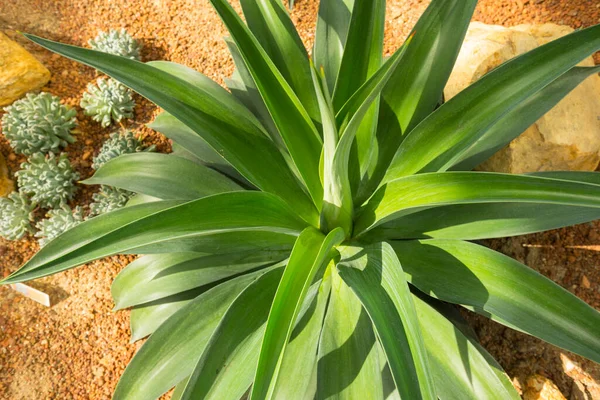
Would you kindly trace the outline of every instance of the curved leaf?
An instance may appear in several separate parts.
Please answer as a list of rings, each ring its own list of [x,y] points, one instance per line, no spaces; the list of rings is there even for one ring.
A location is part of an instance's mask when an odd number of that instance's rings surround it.
[[[415,128],[401,144],[384,179],[384,183],[400,177],[420,172],[446,171],[494,124],[533,95],[551,83],[582,60],[600,48],[600,24],[570,34],[544,45],[503,64],[486,75],[443,105]]]
[[[248,26],[269,57],[296,94],[310,116],[316,121],[320,121],[317,102],[310,78],[310,67],[306,50],[287,11],[281,2],[276,0],[242,0],[241,4]]]
[[[207,291],[193,300],[174,314],[158,328],[136,354],[125,370],[115,390],[113,399],[146,399],[157,398],[177,384],[191,373],[196,363],[213,333],[223,317],[229,306],[239,294],[264,272],[260,271],[255,273],[241,276],[219,285]]]
[[[354,292],[371,318],[397,388],[402,398],[419,399],[437,399],[434,389],[428,359],[422,339],[422,331],[420,327],[410,291],[400,263],[391,246],[386,243],[377,243],[363,247],[343,247],[339,249],[342,258],[337,266],[341,278]]]
[[[332,231],[325,237],[320,231],[310,227],[302,232],[295,244],[274,298],[268,318],[250,399],[264,400],[273,398],[273,388],[277,379],[287,344],[306,294],[316,274],[331,258],[331,250],[345,239],[345,233],[340,227]]]
[[[469,149],[465,151],[450,169],[455,170],[471,170],[479,165],[520,135],[531,125],[550,110],[563,98],[582,82],[591,75],[600,72],[600,66],[595,67],[575,67],[568,71],[544,88],[528,98],[514,109],[501,118],[480,137]]]
[[[526,203],[549,204],[571,206],[600,207],[600,186],[583,183],[521,175],[473,172],[447,172],[415,175],[397,179],[381,187],[361,210],[355,226],[355,236],[363,233],[375,226],[425,208],[459,204],[486,203]]]
[[[331,290],[331,272],[326,271],[323,279],[315,284],[318,293],[311,297],[309,293],[306,297],[303,306],[307,309],[299,314],[293,332],[282,359],[280,370],[273,394],[274,399],[298,400],[315,399],[317,384],[316,379],[318,346],[327,305]]]
[[[285,203],[274,195],[258,192],[232,192],[204,198],[183,204],[166,208],[159,202],[124,208],[104,217],[100,216],[87,221],[66,232],[47,245],[20,269],[4,280],[3,284],[18,282],[50,275],[112,254],[133,253],[185,252],[226,253],[237,251],[254,251],[266,248],[273,250],[290,249],[298,234],[305,226]],[[141,215],[139,210],[154,209],[154,213],[147,212]],[[137,218],[130,218],[129,214],[134,214]]]
[[[210,0],[228,29],[240,52],[272,117],[307,188],[315,204],[320,210],[323,194],[318,167],[322,144],[319,134],[304,107],[289,85],[265,52],[257,40],[243,23],[241,19],[226,0]]]
[[[370,319],[361,304],[352,291],[339,276],[335,268],[331,268],[332,280],[331,295],[324,322],[319,345],[317,372],[317,390],[316,399],[358,400],[383,398],[383,386],[381,372],[385,360],[380,357],[380,352]]]
[[[600,362],[600,313],[558,285],[526,266],[508,257],[487,248],[470,243],[454,240],[431,239],[422,241],[395,241],[391,242],[404,268],[409,282],[423,292],[444,301],[460,304],[507,326],[529,334],[595,361]]]
[[[363,235],[363,239],[371,241],[395,239],[419,239],[426,238],[476,240],[514,236],[546,231],[600,219],[600,209],[596,208],[533,203],[520,203],[509,202],[501,203],[464,204],[444,206],[427,209],[403,216],[378,226]]]
[[[477,1],[473,0],[433,0],[418,21],[409,38],[412,38],[410,44],[405,42],[406,52],[405,57],[408,61],[400,64],[382,92],[377,129],[375,146],[378,153],[372,160],[373,165],[369,167],[370,175],[366,177],[357,194],[357,203],[362,204],[377,187],[385,174],[400,144],[411,130],[434,110],[441,98],[445,86],[457,58]]]
[[[105,164],[90,178],[82,182],[89,185],[107,185],[163,199],[173,199],[190,200],[221,193],[244,190],[240,186],[225,176],[209,168],[180,157],[172,155],[156,153],[137,153],[123,155],[111,160]]]
[[[277,251],[261,250],[261,251],[212,255],[206,255],[198,253],[174,253],[143,256],[123,269],[115,279],[111,287],[111,293],[118,309],[145,303],[209,284],[281,261],[289,256],[289,251]]]
[[[332,96],[338,76],[346,42],[352,14],[352,10],[354,6],[354,0],[329,0],[320,2],[317,21],[313,54],[314,63],[319,69],[323,68],[329,94]]]
[[[149,99],[191,128],[246,178],[263,191],[277,194],[295,208],[300,215],[309,223],[317,225],[319,216],[315,206],[304,191],[275,145],[263,130],[256,125],[256,120],[250,112],[241,114],[234,111],[233,102],[241,106],[232,95],[222,88],[218,92],[213,84],[208,84],[204,90],[176,76],[152,66],[122,57],[69,45],[62,44],[30,35],[25,36],[31,40],[52,51],[98,69]],[[222,102],[224,97],[230,98],[226,103]]]
[[[417,296],[412,296],[420,325],[423,339],[429,359],[433,361],[430,364],[436,390],[440,399],[447,400],[520,400],[520,397],[512,385],[508,377],[497,363],[476,341],[468,337],[439,311]]]
[[[259,344],[262,339],[270,307],[276,292],[278,283],[283,273],[283,267],[270,270],[246,288],[231,304],[213,334],[191,376],[182,398],[186,400],[197,399],[239,399],[248,389],[252,383],[259,355]]]

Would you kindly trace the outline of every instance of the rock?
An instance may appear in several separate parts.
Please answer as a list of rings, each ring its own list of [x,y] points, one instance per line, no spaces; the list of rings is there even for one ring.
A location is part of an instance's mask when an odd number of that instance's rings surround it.
[[[536,374],[527,378],[525,390],[523,394],[523,400],[566,400],[556,385],[546,377]]]
[[[42,87],[50,80],[50,72],[34,57],[21,46],[0,32],[0,106],[8,105],[28,92]]]
[[[9,179],[8,169],[4,157],[0,153],[0,197],[5,197],[14,190],[14,182]]]
[[[519,173],[549,170],[595,170],[600,162],[600,78],[597,74],[590,77],[574,90],[550,111],[511,143],[477,168],[482,170],[502,172]],[[505,61],[572,32],[572,28],[553,24],[535,25],[521,25],[509,28],[473,22],[470,27],[456,64],[444,92],[447,101],[459,92]],[[590,56],[579,66],[594,66],[593,60]]]

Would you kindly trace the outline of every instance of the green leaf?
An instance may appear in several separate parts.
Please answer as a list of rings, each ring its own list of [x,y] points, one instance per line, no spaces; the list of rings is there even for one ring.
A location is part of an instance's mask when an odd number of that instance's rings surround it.
[[[384,352],[396,386],[402,398],[419,399],[436,399],[429,363],[411,294],[400,263],[391,246],[386,243],[378,243],[363,247],[343,247],[339,249],[342,258],[337,267],[341,278],[354,292],[371,318]]]
[[[304,107],[289,85],[262,48],[258,41],[250,32],[226,0],[210,0],[227,27],[243,58],[288,149],[292,159],[302,178],[314,203],[320,209],[323,196],[323,190],[320,179],[318,168],[322,145],[320,136]]]
[[[255,251],[266,248],[273,250],[289,249],[305,225],[282,200],[273,195],[260,192],[232,192],[204,198],[183,204],[165,208],[162,202],[124,208],[115,212],[89,220],[66,232],[47,245],[20,269],[4,280],[3,284],[25,281],[56,273],[109,255],[126,253],[141,254],[190,251],[221,254],[237,251]]]
[[[321,1],[319,5],[318,18],[316,29],[313,53],[314,64],[319,68],[323,68],[329,94],[332,95],[337,81],[346,41],[354,4],[354,0],[329,0],[327,1]]]
[[[161,133],[174,142],[173,149],[174,154],[177,146],[180,146],[199,160],[205,165],[223,173],[246,185],[250,183],[228,162],[216,151],[199,135],[186,125],[173,116],[168,113],[163,111],[155,118],[153,122],[147,125],[149,128]]]
[[[339,276],[336,270],[332,267],[332,288],[319,345],[319,359],[317,369],[317,399],[358,400],[383,398],[383,386],[381,372],[385,360],[380,358],[378,344],[368,315],[355,295]]]
[[[474,240],[522,235],[550,230],[592,221],[600,218],[600,209],[596,208],[581,207],[547,204],[510,202],[512,203],[494,203],[464,204],[444,206],[427,209],[403,216],[378,226],[362,236],[365,240],[371,241],[395,239],[415,239],[428,238]]]
[[[269,134],[271,138],[281,149],[285,149],[285,145],[260,93],[257,88],[253,78],[245,63],[243,58],[236,44],[228,36],[225,41],[232,57],[236,68],[230,79],[225,79],[225,82],[232,94],[246,106],[261,122]]]
[[[354,4],[345,48],[333,97],[333,106],[336,111],[341,110],[345,103],[380,69],[383,59],[383,37],[385,21],[385,0],[354,0]],[[345,168],[350,169],[350,175],[355,178],[350,180],[353,194],[355,193],[360,179],[366,172],[374,153],[375,134],[377,123],[379,104],[379,91],[376,97],[371,100],[369,108],[364,111],[353,130],[354,137],[352,141],[353,153],[352,162],[346,162]]]
[[[261,250],[261,251],[212,255],[206,255],[198,253],[174,253],[143,256],[123,269],[115,279],[111,287],[111,292],[116,305],[116,309],[120,309],[149,302],[198,287],[209,284],[281,261],[289,256],[289,251],[277,251]]]
[[[429,358],[435,386],[438,397],[447,400],[519,400],[520,398],[507,376],[501,368],[485,350],[474,340],[468,337],[438,310],[417,296],[413,296],[414,303],[421,329],[422,336]]]
[[[276,268],[264,274],[249,286],[234,300],[214,332],[191,376],[183,396],[183,400],[200,399],[240,399],[252,383],[258,359],[260,346],[269,312],[278,284],[283,272],[283,268]]]
[[[451,167],[489,128],[533,95],[551,83],[582,60],[600,48],[600,24],[568,35],[546,44],[503,64],[486,75],[443,105],[414,129],[401,144],[384,179],[384,183],[400,177],[420,172],[444,171]]]
[[[170,389],[190,374],[209,340],[230,305],[239,294],[264,272],[260,271],[252,274],[244,275],[217,286],[197,297],[174,314],[158,328],[136,354],[125,370],[115,390],[113,399],[148,399],[157,398]]]
[[[600,313],[569,292],[525,265],[494,251],[471,243],[454,240],[431,239],[422,241],[394,241],[392,244],[406,272],[408,281],[423,292],[444,301],[460,304],[507,326],[537,337],[545,341],[595,361],[600,362]]]
[[[208,289],[203,287],[176,294],[171,296],[133,307],[130,314],[131,339],[130,342],[133,343],[153,333],[170,317]]]
[[[243,188],[225,176],[209,168],[173,155],[141,152],[143,153],[125,154],[109,161],[96,171],[95,175],[82,182],[89,185],[107,185],[167,200],[172,199],[191,200],[216,194],[243,190]]]
[[[189,379],[189,377],[187,377],[175,386],[174,390],[171,396],[170,400],[181,400],[184,393],[184,391]]]
[[[600,72],[600,66],[595,67],[575,67],[568,71],[544,88],[528,98],[510,112],[500,119],[491,127],[467,150],[463,153],[451,169],[456,170],[472,170],[511,142],[551,109],[582,82],[591,75]]]
[[[315,284],[318,293],[314,296],[307,295],[304,302],[305,312],[301,311],[284,354],[272,398],[279,399],[294,400],[315,399],[317,384],[316,379],[318,346],[327,305],[331,290],[331,273],[326,271],[323,279]]]
[[[319,231],[314,228],[310,227],[302,232],[295,244],[274,298],[269,315],[260,353],[257,369],[250,399],[260,400],[273,398],[273,389],[279,373],[284,353],[305,296],[317,272],[331,260],[331,250],[345,239],[345,233],[340,227],[332,231],[326,237]]]
[[[381,187],[361,210],[355,225],[355,237],[376,226],[427,207],[436,207],[448,205],[480,203],[529,203],[600,208],[600,187],[596,185],[520,175],[474,172],[447,172],[414,175],[394,180]]]
[[[313,120],[320,121],[317,102],[310,78],[310,67],[307,53],[303,43],[291,20],[287,11],[280,0],[241,0],[241,4],[248,26],[270,59],[298,97],[306,110]]]
[[[383,58],[383,36],[385,21],[385,0],[354,0],[346,41],[333,97],[334,110],[339,110],[362,85],[380,68]]]
[[[372,194],[385,174],[400,144],[411,130],[434,110],[440,100],[445,86],[457,58],[476,4],[477,0],[433,0],[418,21],[409,38],[412,38],[410,44],[406,44],[405,62],[401,63],[392,76],[383,91],[379,114],[375,146],[378,156],[373,158],[374,163],[371,174],[359,189],[357,196],[357,203],[362,203]]]
[[[309,223],[317,225],[319,216],[315,207],[298,182],[275,145],[263,130],[256,125],[256,120],[250,112],[242,114],[235,112],[241,105],[222,87],[218,92],[213,84],[209,84],[203,89],[176,76],[149,65],[143,64],[126,58],[46,40],[32,35],[25,35],[31,40],[52,51],[98,69],[149,99],[194,130],[245,177],[263,191],[276,194],[287,201]],[[225,97],[229,99],[226,103],[222,102]]]

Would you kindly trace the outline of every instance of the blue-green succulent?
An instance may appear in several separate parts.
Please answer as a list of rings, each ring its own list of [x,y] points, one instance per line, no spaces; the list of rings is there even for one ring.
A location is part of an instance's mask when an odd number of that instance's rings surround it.
[[[146,147],[142,144],[142,141],[135,136],[133,132],[125,130],[127,131],[117,132],[113,133],[103,144],[97,155],[93,158],[92,168],[98,169],[108,161],[114,158],[124,154],[134,153],[144,151],[150,151],[154,150],[154,146]]]
[[[6,113],[2,118],[2,132],[9,141],[15,152],[27,155],[39,152],[46,153],[50,151],[56,151],[75,141],[71,133],[76,124],[76,110],[60,103],[60,98],[47,93],[43,92],[38,94],[28,93],[26,97],[17,101],[4,109]]]
[[[131,118],[133,115],[133,111],[135,104],[132,91],[123,85],[113,79],[99,78],[95,84],[93,83],[88,84],[87,90],[83,95],[80,104],[86,115],[91,116],[93,120],[99,122],[103,128],[110,125],[112,121],[119,122],[124,118]]]
[[[92,49],[137,60],[141,59],[140,53],[142,45],[135,39],[123,28],[117,30],[111,29],[107,32],[102,31],[93,39],[88,42]]]
[[[92,195],[93,201],[90,205],[90,216],[96,216],[118,209],[124,206],[135,193],[126,190],[104,185],[102,185],[99,191]]]
[[[50,153],[46,156],[40,153],[36,153],[29,158],[28,162],[22,163],[21,170],[16,172],[17,181],[19,186],[24,193],[30,196],[33,202],[45,208],[54,208],[62,205],[72,198],[76,190],[75,182],[79,179],[79,174],[73,170],[70,161],[64,153],[56,157],[54,153]]]
[[[33,212],[35,207],[24,193],[18,192],[14,192],[5,197],[0,197],[0,235],[8,240],[16,240],[20,239],[29,233],[33,232],[32,222],[33,220]]]
[[[38,239],[41,248],[64,232],[74,227],[84,221],[83,212],[82,208],[78,206],[73,210],[67,205],[62,205],[59,209],[51,210],[47,214],[47,218],[38,222],[36,226],[39,230],[35,235]]]

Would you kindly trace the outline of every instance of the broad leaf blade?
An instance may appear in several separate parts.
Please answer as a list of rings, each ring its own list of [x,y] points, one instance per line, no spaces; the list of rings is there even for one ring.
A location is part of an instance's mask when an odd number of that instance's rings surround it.
[[[116,310],[149,302],[226,279],[279,262],[289,256],[289,252],[262,250],[257,252],[245,253],[234,253],[214,255],[205,255],[197,253],[175,253],[151,255],[144,256],[131,263],[120,272],[115,279],[111,287],[111,292],[116,305]]]
[[[243,190],[243,188],[225,176],[209,168],[185,159],[171,155],[155,153],[136,153],[122,155],[104,164],[93,176],[82,182],[89,185],[107,185],[167,200],[170,199],[191,200],[216,194]]]
[[[332,267],[332,289],[319,344],[319,359],[317,369],[317,399],[354,400],[363,400],[367,398],[379,399],[383,397],[383,386],[381,372],[384,362],[380,357],[380,353],[371,322],[368,315],[352,291],[341,279],[336,270]]]
[[[191,376],[182,398],[186,400],[197,399],[239,399],[251,385],[259,355],[259,344],[262,339],[270,307],[284,268],[276,268],[263,275],[245,289],[233,302],[222,319],[206,347]]]
[[[499,120],[482,135],[469,149],[465,151],[450,169],[455,170],[472,170],[520,135],[531,125],[555,106],[560,100],[566,96],[582,82],[591,75],[600,72],[600,66],[595,67],[575,67],[568,71],[550,84],[524,101],[518,106]]]
[[[354,0],[329,0],[320,2],[315,37],[315,42],[313,52],[314,63],[318,69],[323,68],[329,94],[333,95],[334,89],[338,76],[346,42],[352,14],[352,10],[354,6]]]
[[[238,295],[259,276],[265,272],[260,272],[242,276],[217,286],[194,299],[168,319],[149,339],[136,354],[127,367],[121,378],[113,396],[114,400],[139,398],[144,399],[157,398],[188,376],[191,372],[214,331],[230,305]]]
[[[95,68],[118,80],[166,110],[196,132],[232,165],[247,179],[262,190],[276,194],[292,205],[304,219],[316,225],[318,220],[317,210],[298,182],[275,145],[256,124],[256,120],[250,112],[242,114],[236,113],[229,103],[222,103],[222,96],[230,96],[231,102],[236,100],[224,90],[217,96],[213,93],[215,89],[211,84],[209,89],[204,90],[176,76],[149,65],[144,64],[122,57],[69,45],[62,44],[30,35],[25,35],[31,40],[50,50]]]
[[[490,127],[533,95],[551,83],[582,60],[600,48],[600,24],[592,27],[575,32],[535,49],[500,66],[483,77],[443,105],[414,129],[401,144],[387,173],[384,182],[419,172],[429,172],[446,170],[459,160],[461,155],[487,131]]]
[[[476,0],[439,0],[432,1],[417,23],[410,36],[411,40],[410,44],[406,43],[406,62],[401,63],[388,82],[382,94],[375,145],[378,155],[372,158],[372,165],[368,168],[370,174],[358,190],[357,202],[362,203],[372,194],[385,174],[400,144],[411,130],[434,110],[442,96],[443,90],[456,60],[476,4]]]
[[[257,40],[250,32],[228,2],[224,0],[210,0],[227,27],[243,58],[269,111],[310,194],[314,203],[319,209],[322,201],[323,190],[319,176],[318,167],[322,144],[319,134],[304,107],[289,85],[262,48]]]
[[[600,186],[583,183],[520,175],[473,172],[447,172],[415,175],[397,179],[381,187],[361,210],[355,226],[355,235],[359,235],[378,225],[417,211],[420,209],[459,204],[488,203],[529,203],[572,206],[581,206],[595,208],[600,207]]]
[[[436,391],[439,397],[445,400],[519,400],[520,398],[507,376],[489,354],[474,340],[468,337],[438,310],[417,296],[413,296],[414,303],[421,328],[422,336],[429,358]]]
[[[325,237],[322,233],[314,228],[310,227],[302,232],[295,244],[288,263],[280,282],[270,311],[262,344],[255,378],[250,399],[255,399],[259,400],[272,398],[274,386],[278,376],[286,346],[290,337],[304,298],[316,274],[331,259],[331,250],[345,239],[345,232],[340,228],[335,229]]]
[[[408,281],[423,292],[444,301],[460,304],[505,325],[537,337],[550,343],[595,361],[600,362],[600,313],[564,289],[535,271],[506,256],[478,245],[460,241],[431,239],[422,241],[395,241],[391,242],[406,272]]]
[[[317,384],[316,379],[318,346],[327,305],[331,290],[331,273],[327,270],[322,281],[316,283],[318,292],[312,299],[307,294],[305,302],[309,301],[309,305],[304,313],[299,314],[292,335],[284,353],[278,377],[273,395],[274,399],[301,400],[315,398]]]
[[[436,399],[428,358],[422,338],[421,330],[409,288],[399,261],[390,245],[386,243],[379,243],[364,247],[344,247],[340,249],[342,258],[338,265],[339,274],[360,300],[369,315],[377,333],[397,388],[401,397],[415,399]]]
[[[290,248],[298,234],[305,226],[283,201],[272,195],[259,192],[233,192],[208,197],[183,204],[165,208],[162,202],[124,208],[104,217],[100,216],[85,222],[66,232],[47,245],[20,269],[4,280],[3,284],[19,282],[52,274],[110,255],[124,253],[151,253],[188,251],[214,253],[228,253],[234,251],[254,251],[264,248],[279,250]],[[147,209],[155,211],[139,214]]]
[[[241,4],[248,26],[271,60],[294,91],[312,119],[316,121],[320,121],[317,102],[310,78],[310,67],[307,53],[302,41],[281,1],[275,0],[242,0]]]

